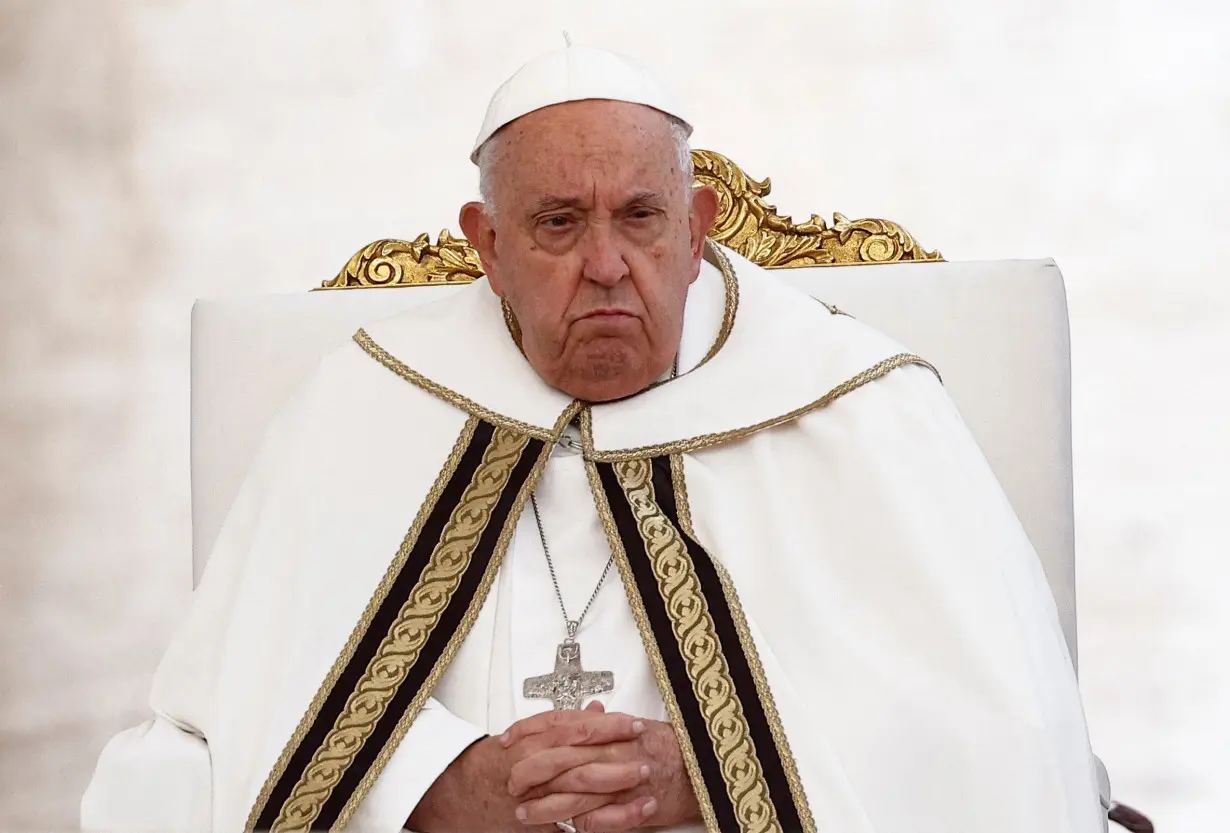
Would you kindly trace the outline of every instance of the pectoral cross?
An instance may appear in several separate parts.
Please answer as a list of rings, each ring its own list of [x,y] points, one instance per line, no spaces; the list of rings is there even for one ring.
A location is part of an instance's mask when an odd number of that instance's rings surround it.
[[[550,699],[555,710],[573,710],[582,708],[585,698],[601,693],[612,691],[614,686],[614,674],[609,671],[583,671],[580,650],[578,643],[568,639],[557,647],[554,673],[528,678],[524,682],[523,695],[530,699]]]

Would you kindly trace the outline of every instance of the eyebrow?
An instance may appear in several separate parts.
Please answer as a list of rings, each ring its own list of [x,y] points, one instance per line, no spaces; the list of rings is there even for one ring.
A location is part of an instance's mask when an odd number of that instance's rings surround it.
[[[585,200],[578,197],[566,197],[550,195],[537,200],[531,208],[530,215],[536,215],[543,212],[565,208],[585,208]],[[619,207],[616,211],[622,211],[636,205],[660,205],[663,197],[658,192],[648,191],[642,191],[634,194]]]
[[[583,199],[574,197],[547,196],[542,198],[535,202],[531,208],[531,214],[537,214],[545,211],[563,208],[578,208],[583,207]]]
[[[643,191],[635,194],[627,200],[620,207],[620,211],[636,205],[650,205],[657,206],[663,202],[662,195],[656,192],[648,191]]]

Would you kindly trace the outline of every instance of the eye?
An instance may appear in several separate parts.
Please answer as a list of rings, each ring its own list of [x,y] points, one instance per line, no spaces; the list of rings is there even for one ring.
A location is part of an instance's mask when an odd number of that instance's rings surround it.
[[[655,211],[648,208],[635,208],[630,213],[630,218],[640,220],[648,219],[655,215]]]
[[[562,215],[551,215],[540,220],[540,225],[551,230],[564,230],[570,227],[573,223],[572,218]]]

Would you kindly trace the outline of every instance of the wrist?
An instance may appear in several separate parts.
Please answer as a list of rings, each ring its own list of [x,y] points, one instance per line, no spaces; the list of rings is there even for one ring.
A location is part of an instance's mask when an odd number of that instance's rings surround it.
[[[660,762],[660,771],[657,776],[660,809],[654,824],[665,822],[668,826],[702,821],[702,816],[674,727],[670,723],[654,721],[655,731],[650,733],[648,750],[652,758]]]
[[[499,740],[486,736],[471,744],[456,757],[429,788],[406,822],[406,828],[417,833],[449,833],[479,829],[491,829],[487,822],[492,818],[483,812],[498,795],[492,765],[493,753],[499,753]]]

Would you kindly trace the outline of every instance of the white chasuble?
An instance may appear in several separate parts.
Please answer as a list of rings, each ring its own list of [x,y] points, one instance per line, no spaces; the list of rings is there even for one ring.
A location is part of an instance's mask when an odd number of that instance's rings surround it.
[[[1097,789],[1075,677],[1042,567],[994,477],[930,366],[874,331],[795,291],[733,254],[711,245],[686,307],[679,377],[619,402],[586,407],[542,383],[505,330],[498,300],[482,280],[448,298],[371,325],[330,357],[275,421],[225,524],[187,618],[158,670],[151,699],[154,718],[109,743],[81,807],[90,829],[184,831],[350,829],[398,831],[433,781],[466,746],[552,704],[523,696],[523,680],[551,672],[566,627],[528,500],[535,491],[564,604],[576,619],[612,554],[616,562],[576,636],[585,669],[613,672],[614,690],[597,696],[607,708],[673,723],[702,813],[695,830],[954,833],[1100,830]]]

